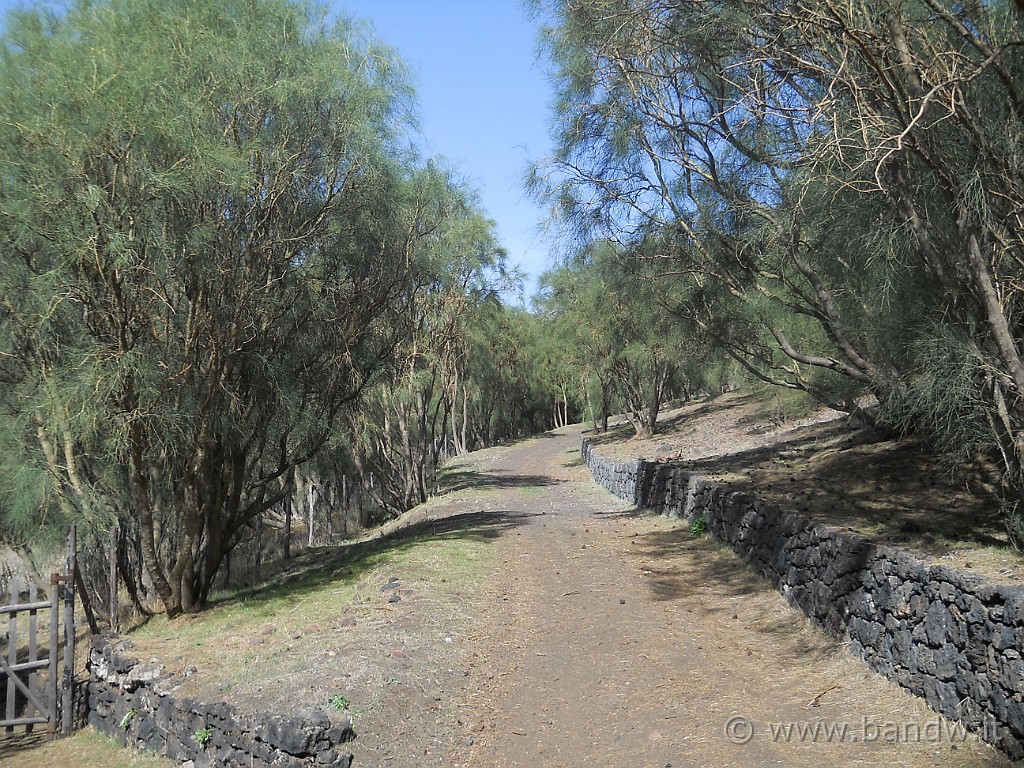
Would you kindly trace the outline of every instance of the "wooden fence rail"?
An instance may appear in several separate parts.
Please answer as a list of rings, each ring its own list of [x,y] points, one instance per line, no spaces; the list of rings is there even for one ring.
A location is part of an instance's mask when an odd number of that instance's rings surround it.
[[[40,599],[39,588],[30,578],[24,587],[19,576],[13,576],[10,585],[10,604],[0,606],[0,617],[7,616],[6,648],[0,654],[0,691],[4,692],[0,705],[0,727],[4,736],[13,734],[17,727],[31,733],[36,725],[46,725],[48,736],[56,735],[58,727],[63,736],[70,734],[73,722],[74,654],[75,627],[74,614],[75,531],[73,526],[68,536],[66,574],[52,573],[46,600]],[[63,607],[59,599],[61,583],[64,587]],[[63,649],[63,670],[58,664]],[[61,622],[62,607],[64,618]]]

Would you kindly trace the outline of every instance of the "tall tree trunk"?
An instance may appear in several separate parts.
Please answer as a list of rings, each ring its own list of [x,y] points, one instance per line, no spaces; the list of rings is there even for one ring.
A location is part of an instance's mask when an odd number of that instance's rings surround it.
[[[463,385],[462,410],[461,443],[460,454],[467,452],[467,428],[469,420],[468,413],[469,392],[467,386]]]
[[[129,486],[131,499],[140,524],[143,558],[147,571],[157,593],[165,607],[169,618],[174,618],[182,612],[180,601],[176,601],[174,594],[161,565],[156,546],[154,519],[152,506],[150,502],[145,467],[143,461],[142,439],[140,426],[133,424],[130,429],[131,441],[129,456]]]
[[[139,576],[131,566],[128,548],[129,540],[128,525],[118,525],[119,533],[118,545],[116,549],[117,569],[124,585],[137,611],[144,616],[151,615],[150,611],[143,601],[140,592]]]
[[[308,511],[308,537],[307,546],[311,548],[314,543],[314,533],[316,502],[316,486],[313,482],[309,482],[307,486],[308,500],[307,499]]]

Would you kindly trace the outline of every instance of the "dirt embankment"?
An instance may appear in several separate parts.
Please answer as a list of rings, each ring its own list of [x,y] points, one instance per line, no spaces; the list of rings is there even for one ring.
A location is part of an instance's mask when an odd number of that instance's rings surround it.
[[[1021,554],[1011,548],[1000,516],[996,469],[980,463],[955,470],[940,455],[915,440],[888,440],[839,412],[823,408],[801,418],[775,419],[763,403],[744,393],[732,393],[719,398],[694,402],[662,414],[657,435],[645,440],[633,440],[631,428],[621,427],[593,437],[602,455],[684,462],[692,472],[740,487],[778,505],[838,529],[852,530],[876,541],[908,549],[929,561],[973,570],[1000,582],[1018,581],[1024,574]]]

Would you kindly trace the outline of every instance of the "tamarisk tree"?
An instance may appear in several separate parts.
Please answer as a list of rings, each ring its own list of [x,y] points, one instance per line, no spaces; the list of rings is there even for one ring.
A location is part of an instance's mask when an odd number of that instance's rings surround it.
[[[1007,519],[1024,535],[1017,508],[1024,497],[1024,346],[1020,323],[1024,193],[1021,117],[1024,106],[1024,7],[1016,1],[882,0],[875,2],[732,0],[710,3],[697,0],[537,0],[552,22],[545,38],[559,89],[557,147],[552,161],[539,167],[536,185],[583,237],[618,239],[629,253],[656,242],[665,275],[688,285],[676,309],[761,380],[797,389],[884,427],[926,436],[960,457],[982,449],[1002,460]]]
[[[683,327],[657,298],[658,288],[648,260],[626,258],[614,243],[599,240],[574,259],[541,277],[544,291],[538,304],[553,328],[553,335],[567,351],[561,365],[581,378],[595,418],[605,429],[612,407],[620,408],[640,438],[653,434],[662,404],[671,394],[685,394],[695,386],[688,376],[690,363],[702,356],[698,340],[683,333]]]
[[[122,516],[137,519],[147,574],[170,616],[203,607],[223,557],[257,516],[291,492],[287,479],[329,441],[342,408],[356,397],[404,334],[423,202],[404,143],[407,89],[394,56],[364,40],[352,23],[330,22],[318,8],[289,0],[80,0],[60,15],[38,9],[11,14],[0,47],[0,362],[6,472],[0,481],[10,529],[29,537],[53,514],[98,523]]]

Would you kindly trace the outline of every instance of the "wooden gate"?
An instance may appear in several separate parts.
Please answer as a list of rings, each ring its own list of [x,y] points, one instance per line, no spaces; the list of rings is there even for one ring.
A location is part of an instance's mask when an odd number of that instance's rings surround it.
[[[24,587],[18,575],[12,578],[10,589],[10,604],[0,606],[0,620],[7,619],[7,646],[0,649],[0,726],[5,737],[19,728],[31,733],[36,725],[45,725],[48,735],[53,736],[59,731],[66,736],[72,729],[74,674],[74,602],[75,532],[73,526],[68,539],[67,573],[63,574],[52,573],[45,600],[34,580],[29,579]],[[59,599],[63,584],[63,620]],[[63,666],[59,663],[63,637]]]

